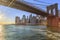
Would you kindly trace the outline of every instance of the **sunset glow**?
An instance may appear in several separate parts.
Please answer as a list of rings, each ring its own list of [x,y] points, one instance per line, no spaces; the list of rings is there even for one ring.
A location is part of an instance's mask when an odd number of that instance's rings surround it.
[[[0,12],[0,24],[13,24],[15,23],[10,21],[12,20],[6,16],[5,13],[4,14],[1,10]]]

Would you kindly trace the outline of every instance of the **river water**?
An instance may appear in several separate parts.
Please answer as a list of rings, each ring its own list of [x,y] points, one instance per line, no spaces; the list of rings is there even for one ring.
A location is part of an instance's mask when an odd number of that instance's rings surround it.
[[[0,25],[0,40],[46,40],[47,38],[45,34],[46,34],[46,26],[34,26],[22,25]]]

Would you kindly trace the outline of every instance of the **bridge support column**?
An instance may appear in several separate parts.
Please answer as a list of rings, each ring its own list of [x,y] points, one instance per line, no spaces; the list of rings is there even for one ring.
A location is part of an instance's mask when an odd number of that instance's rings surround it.
[[[48,11],[48,14],[51,9],[51,13],[50,11],[51,15],[48,15],[47,20],[48,26],[47,24],[47,29],[51,31],[60,32],[60,18],[58,16],[58,8],[57,4],[53,4],[55,5],[51,5],[47,7],[47,13]],[[55,8],[55,12],[54,11]],[[53,14],[55,13],[55,15]]]
[[[60,19],[59,21],[60,18],[55,16],[49,16],[47,17],[48,23],[48,27],[47,25],[48,30],[58,32],[60,32]]]

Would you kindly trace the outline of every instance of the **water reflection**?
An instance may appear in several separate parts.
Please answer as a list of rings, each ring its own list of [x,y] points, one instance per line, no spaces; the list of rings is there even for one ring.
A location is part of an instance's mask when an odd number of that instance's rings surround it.
[[[0,25],[0,40],[4,40],[4,30],[3,25]]]
[[[0,36],[0,40],[46,40],[46,35],[45,37],[46,30],[45,29],[47,28],[44,26],[25,26],[19,25],[21,26],[11,25],[3,25],[5,26],[0,25],[0,34],[1,32]],[[40,29],[44,29],[45,31],[41,30],[40,32]]]

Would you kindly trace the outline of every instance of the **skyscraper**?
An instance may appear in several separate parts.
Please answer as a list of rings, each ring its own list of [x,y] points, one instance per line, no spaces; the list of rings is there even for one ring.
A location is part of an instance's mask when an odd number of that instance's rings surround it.
[[[37,20],[35,16],[33,16],[31,20],[31,24],[36,24],[36,20]]]
[[[26,16],[24,14],[22,17],[22,24],[26,24]]]
[[[31,23],[32,18],[32,14],[30,14],[29,19],[29,23]]]
[[[32,16],[32,13],[29,17],[29,23],[32,25],[36,24],[36,19],[37,21],[36,16]]]
[[[16,16],[15,20],[15,24],[20,24],[20,17]]]
[[[29,23],[29,19],[27,15],[27,17],[26,22]]]
[[[36,23],[40,24],[40,15],[36,15],[36,20],[37,18]]]

